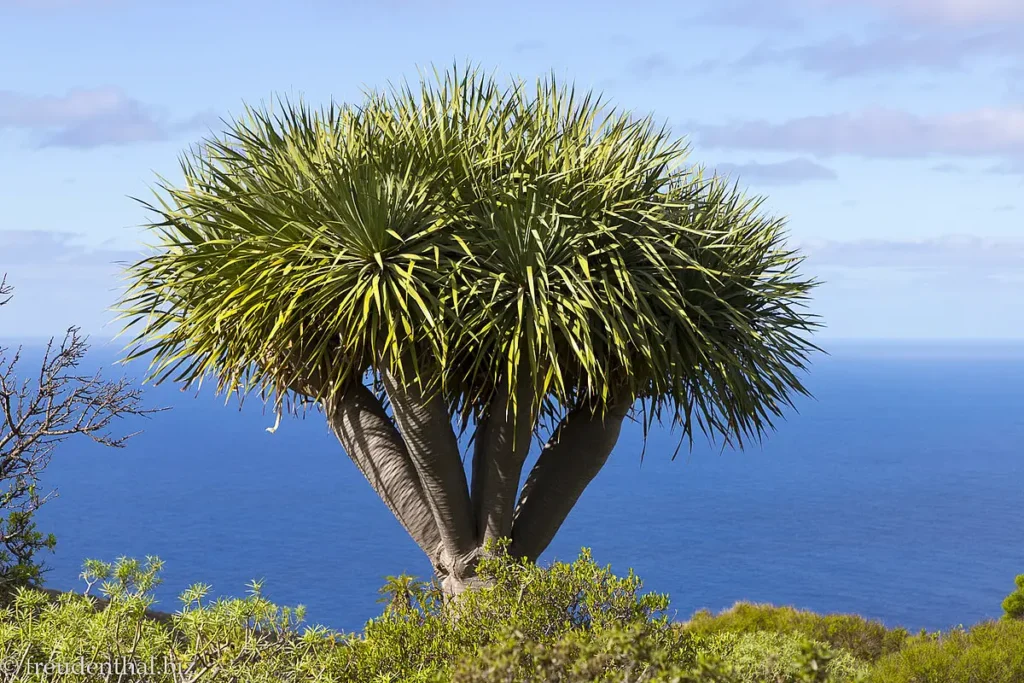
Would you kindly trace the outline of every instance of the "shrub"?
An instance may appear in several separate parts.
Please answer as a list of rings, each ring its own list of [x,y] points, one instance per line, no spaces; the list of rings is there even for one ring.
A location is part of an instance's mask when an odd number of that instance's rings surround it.
[[[1017,589],[1005,598],[1002,604],[1005,618],[1012,619],[1024,619],[1024,574],[1017,576],[1015,580]]]
[[[1024,683],[1024,621],[1015,620],[986,621],[969,629],[958,628],[942,634],[925,634],[910,638],[901,650],[880,660],[868,676],[869,683]]]
[[[519,632],[509,634],[457,664],[452,679],[453,683],[524,683],[530,681],[555,681],[566,683],[633,681],[648,683],[671,681],[679,683],[741,683],[740,679],[725,665],[708,656],[689,659],[686,647],[678,648],[664,638],[667,632],[653,632],[649,629],[635,626],[623,628],[609,628],[595,634],[584,631],[569,632],[554,641],[538,642],[527,638]]]
[[[100,591],[109,601],[103,609],[91,595],[64,594],[55,602],[44,592],[23,588],[18,590],[12,602],[0,611],[0,662],[4,662],[3,679],[29,683],[73,683],[102,680],[122,680],[117,674],[131,674],[127,679],[169,683],[185,680],[270,682],[317,679],[313,674],[327,668],[323,661],[339,652],[325,629],[308,629],[301,635],[295,630],[302,613],[275,606],[262,597],[257,583],[246,598],[204,602],[207,588],[198,584],[183,595],[183,608],[170,625],[145,617],[146,610],[152,603],[151,591],[159,581],[160,561],[151,557],[144,566],[135,560],[121,559],[114,565],[89,561],[83,574],[89,588],[100,582]]]
[[[412,581],[407,577],[392,578],[382,591],[389,606],[382,616],[367,623],[362,637],[349,642],[352,653],[347,673],[359,680],[369,680],[379,672],[441,672],[465,654],[514,637],[546,647],[570,632],[581,631],[597,635],[608,629],[643,628],[648,637],[684,640],[674,633],[665,614],[668,596],[641,593],[642,581],[631,572],[625,577],[615,577],[608,568],[598,566],[587,549],[572,563],[554,563],[547,568],[509,558],[499,546],[479,563],[477,573],[486,586],[480,590],[464,593],[457,601],[445,603],[439,587]]]
[[[910,634],[903,628],[888,629],[882,623],[854,615],[835,614],[821,615],[792,608],[739,602],[731,608],[716,615],[706,610],[699,611],[681,628],[693,634],[704,635],[726,632],[740,634],[762,632],[771,632],[785,634],[799,634],[816,641],[828,644],[833,648],[847,651],[857,659],[872,662],[889,653],[897,652]]]
[[[816,653],[815,663],[822,671],[819,680],[834,683],[844,683],[858,679],[868,667],[848,652],[834,649],[826,644],[811,640],[802,634],[770,631],[756,631],[741,633],[724,631],[705,638],[703,650],[709,655],[729,665],[743,683],[759,683],[766,680],[775,683],[794,683],[805,679],[807,668],[806,654],[809,648]]]
[[[17,670],[2,672],[14,681],[64,683],[103,680],[107,673],[134,672],[134,678],[159,683],[184,680],[269,682],[302,681],[441,683],[496,683],[500,681],[597,681],[743,683],[752,680],[739,666],[710,650],[705,639],[672,626],[664,615],[667,597],[640,593],[642,582],[632,574],[622,579],[594,563],[587,550],[572,564],[556,563],[547,569],[512,561],[500,552],[482,561],[479,570],[490,586],[446,604],[437,586],[402,577],[391,578],[382,591],[388,607],[359,634],[339,634],[320,627],[300,628],[302,609],[279,608],[264,598],[257,582],[242,599],[207,600],[209,587],[197,584],[182,595],[182,609],[166,623],[146,618],[162,564],[154,557],[143,563],[123,558],[114,564],[86,562],[86,595],[64,594],[55,601],[43,592],[22,588],[0,614],[0,661],[15,663]],[[789,677],[781,680],[827,682],[833,654],[818,644],[791,642],[785,654],[797,663],[777,666]],[[96,587],[109,602],[100,604],[90,593]],[[88,662],[90,674],[81,673]]]

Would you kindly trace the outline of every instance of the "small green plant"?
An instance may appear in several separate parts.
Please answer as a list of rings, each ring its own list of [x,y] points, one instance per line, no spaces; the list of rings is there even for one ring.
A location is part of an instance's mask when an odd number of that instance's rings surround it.
[[[724,631],[703,637],[702,651],[729,665],[743,683],[759,683],[766,680],[775,683],[802,683],[808,681],[827,683],[845,683],[856,680],[866,671],[867,665],[848,652],[811,639],[797,632],[759,631],[744,632]]]
[[[1004,617],[1008,619],[1024,619],[1024,573],[1015,577],[1016,590],[1009,595],[1003,600],[1002,605],[1004,612]]]
[[[709,634],[727,632],[742,634],[760,632],[799,634],[837,649],[847,651],[860,660],[872,662],[889,653],[898,651],[910,634],[903,628],[890,629],[880,622],[865,619],[856,615],[834,614],[822,615],[793,608],[740,602],[731,608],[716,615],[704,610],[697,612],[682,628],[694,634]]]
[[[168,618],[152,619],[153,589],[160,584],[161,560],[121,558],[112,563],[87,560],[84,568],[85,594],[52,595],[23,587],[0,610],[0,679],[28,683],[89,683],[100,680],[144,680],[148,683],[321,683],[789,683],[1024,683],[1024,620],[1004,619],[946,633],[913,635],[850,615],[818,615],[793,609],[742,603],[716,616],[702,611],[684,625],[667,620],[668,597],[643,591],[643,584],[632,572],[623,578],[596,563],[586,549],[572,563],[555,563],[545,568],[509,556],[503,544],[492,544],[477,570],[483,586],[452,600],[437,582],[425,583],[406,575],[389,577],[381,591],[384,610],[356,634],[303,625],[304,609],[277,606],[264,597],[262,583],[253,581],[245,598],[211,599],[209,586],[197,583],[180,595],[180,609]]]
[[[1000,620],[980,623],[969,629],[960,627],[944,633],[919,635],[910,638],[900,651],[889,655],[878,662],[868,676],[869,683],[1021,683],[1024,679],[1024,620]]]

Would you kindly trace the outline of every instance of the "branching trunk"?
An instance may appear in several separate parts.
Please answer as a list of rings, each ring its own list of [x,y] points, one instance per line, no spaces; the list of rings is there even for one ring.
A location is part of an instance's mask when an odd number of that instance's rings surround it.
[[[502,381],[478,426],[473,461],[472,493],[468,484],[455,433],[442,395],[427,396],[415,385],[401,382],[387,370],[380,373],[391,405],[393,420],[375,394],[360,382],[336,398],[323,400],[330,425],[346,452],[392,512],[432,562],[449,597],[480,585],[475,565],[486,542],[511,537],[511,554],[534,562],[547,547],[581,495],[605,463],[616,442],[632,401],[621,401],[598,413],[591,409],[574,409],[562,420],[542,452],[513,508],[536,417],[531,379],[525,371],[516,379],[514,419],[510,414],[510,383]],[[312,397],[325,396],[319,375],[292,356],[279,360],[268,355],[268,361],[287,365],[290,389]]]
[[[441,569],[443,562],[443,547],[439,530],[418,474],[401,435],[379,399],[364,384],[358,383],[346,388],[341,395],[330,401],[320,401],[331,429],[347,454],[388,508],[427,556],[436,569]],[[268,353],[265,360],[269,367],[285,368],[287,387],[298,394],[313,398],[328,395],[324,373],[306,363],[291,348],[282,352]]]
[[[472,467],[472,502],[477,524],[476,533],[481,545],[493,540],[511,537],[513,515],[523,466],[529,451],[535,417],[532,401],[533,388],[528,372],[520,372],[516,388],[516,410],[514,416],[510,415],[510,393],[507,379],[500,384],[488,410],[478,425]]]
[[[351,459],[383,501],[418,545],[427,555],[436,568],[441,564],[441,537],[416,470],[399,433],[377,397],[366,387],[360,384],[349,389],[327,413],[330,427]]]
[[[524,485],[514,516],[510,552],[513,556],[535,561],[548,546],[587,486],[602,468],[617,441],[623,421],[631,406],[627,401],[608,407],[603,415],[586,409],[578,409],[569,413],[557,428],[542,452]]]
[[[461,459],[457,440],[442,396],[436,394],[428,398],[414,386],[400,384],[390,372],[384,371],[382,375],[396,421],[420,480],[435,521],[447,556],[442,561],[451,574],[459,576],[471,574],[477,551],[475,527],[467,480]]]

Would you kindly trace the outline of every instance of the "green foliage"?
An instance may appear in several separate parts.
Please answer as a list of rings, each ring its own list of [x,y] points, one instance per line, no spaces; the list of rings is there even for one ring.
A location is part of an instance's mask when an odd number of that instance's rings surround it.
[[[154,353],[154,378],[192,383],[212,374],[223,391],[262,389],[280,409],[299,372],[320,376],[318,393],[337,392],[369,373],[394,372],[400,381],[443,390],[451,413],[479,417],[502,377],[516,394],[517,368],[530,368],[532,401],[542,418],[554,420],[578,404],[606,406],[612,393],[645,400],[644,419],[660,419],[663,410],[691,436],[694,425],[732,441],[760,435],[803,388],[796,374],[813,346],[801,336],[817,325],[802,309],[814,282],[796,273],[802,257],[786,247],[783,220],[760,213],[761,199],[746,198],[735,186],[686,165],[687,147],[651,121],[606,107],[599,97],[547,77],[532,87],[516,80],[504,88],[492,77],[455,68],[428,81],[367,94],[362,104],[312,109],[284,101],[279,112],[251,108],[221,136],[206,140],[181,161],[185,184],[175,188],[161,180],[154,220],[155,253],[128,270],[131,285],[119,309],[135,336],[132,357]]]
[[[903,628],[889,629],[879,622],[868,620],[856,615],[833,614],[821,615],[788,607],[779,607],[741,602],[715,616],[706,610],[698,612],[682,628],[693,634],[708,634],[725,632],[743,634],[766,632],[789,634],[798,634],[848,652],[858,659],[870,662],[899,649],[910,634]]]
[[[687,645],[666,640],[667,633],[634,625],[630,627],[605,629],[595,633],[584,631],[571,631],[552,641],[537,641],[529,639],[519,632],[512,633],[457,664],[452,679],[453,683],[523,683],[535,681],[556,681],[566,683],[576,683],[634,681],[648,683],[664,682],[693,683],[744,683],[725,663],[706,655],[692,656]]]
[[[783,683],[795,683],[802,680],[809,665],[813,660],[815,670],[821,671],[818,680],[830,683],[839,683],[856,680],[866,671],[867,666],[847,651],[835,650],[827,645],[810,639],[796,632],[786,631],[751,631],[747,632],[723,631],[706,637],[702,644],[705,652],[729,664],[735,671],[741,681],[753,683],[764,681]]]
[[[143,562],[122,558],[113,564],[89,561],[83,572],[87,595],[63,594],[57,599],[37,590],[21,589],[0,611],[0,677],[31,683],[85,683],[126,672],[152,683],[248,681],[252,683],[332,681],[338,683],[671,683],[1024,683],[1024,621],[1006,619],[941,634],[905,636],[875,663],[808,633],[828,631],[800,611],[743,605],[715,617],[703,613],[684,626],[666,619],[667,597],[644,593],[636,576],[616,577],[584,551],[576,561],[543,568],[510,560],[498,547],[480,563],[485,587],[446,603],[437,587],[405,576],[390,577],[382,592],[386,608],[359,633],[344,634],[302,625],[303,610],[277,607],[263,596],[260,584],[254,582],[245,598],[210,600],[208,586],[194,585],[181,596],[181,609],[168,621],[154,620],[148,612],[162,563],[154,557]],[[855,621],[836,621],[846,625],[834,639],[863,644],[864,640],[852,637]],[[867,621],[858,630],[878,635]]]
[[[664,613],[669,601],[666,595],[641,594],[642,582],[632,573],[623,578],[614,576],[608,568],[599,567],[585,549],[574,563],[555,563],[548,568],[510,559],[499,549],[480,561],[476,572],[486,587],[463,594],[457,601],[445,603],[437,586],[413,582],[406,577],[392,578],[384,590],[389,607],[383,615],[367,624],[362,638],[351,642],[353,678],[368,680],[379,671],[443,671],[464,654],[515,637],[541,645],[550,644],[569,633],[582,632],[593,634],[624,628],[643,628],[650,639],[662,638],[681,647],[682,640],[674,634]]]
[[[1015,580],[1016,590],[1006,597],[1002,603],[1002,607],[1004,611],[1004,616],[1009,619],[1024,619],[1024,574],[1017,576]]]
[[[23,496],[26,502],[25,509],[14,509],[13,500],[18,494],[19,485],[12,485],[5,491],[0,492],[0,591],[6,592],[38,582],[41,577],[43,566],[37,559],[37,553],[44,550],[52,551],[56,546],[56,537],[51,533],[39,532],[35,519],[34,511],[42,504],[43,500],[34,484],[24,488]]]
[[[1000,620],[980,623],[969,629],[958,628],[946,633],[915,636],[908,640],[901,650],[880,660],[869,675],[868,683],[1024,683],[1024,621],[1012,620]]]
[[[168,625],[146,617],[162,563],[150,557],[145,564],[123,558],[113,565],[95,561],[87,562],[83,576],[90,591],[97,583],[106,605],[87,595],[64,594],[55,602],[44,592],[22,588],[0,614],[0,657],[7,679],[34,683],[74,683],[101,680],[118,680],[117,673],[132,674],[136,680],[172,683],[183,680],[272,682],[297,680],[314,681],[320,668],[324,645],[334,642],[324,629],[309,629],[300,634],[296,629],[302,612],[274,606],[261,595],[259,585],[254,583],[248,597],[205,602],[207,588],[198,584],[182,595],[183,608]]]

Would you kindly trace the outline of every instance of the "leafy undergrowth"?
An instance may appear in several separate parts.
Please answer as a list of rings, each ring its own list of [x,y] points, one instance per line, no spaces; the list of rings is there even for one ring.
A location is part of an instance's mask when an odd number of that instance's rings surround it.
[[[1024,623],[1007,611],[1008,618],[946,633],[914,635],[851,615],[818,615],[789,608],[742,603],[718,615],[700,611],[685,625],[668,621],[666,595],[642,593],[642,582],[633,574],[620,578],[595,563],[587,550],[573,563],[540,568],[511,561],[498,551],[478,568],[491,586],[445,605],[436,586],[393,576],[381,591],[388,606],[359,633],[344,634],[302,625],[303,610],[278,607],[264,598],[257,583],[245,598],[209,600],[207,586],[195,585],[182,596],[182,607],[168,624],[145,617],[161,566],[159,560],[86,563],[87,594],[96,589],[111,602],[101,610],[90,596],[64,594],[56,601],[42,592],[23,588],[0,612],[0,680],[65,683],[106,680],[265,682],[291,681],[481,683],[628,681],[632,683],[1024,683]]]

